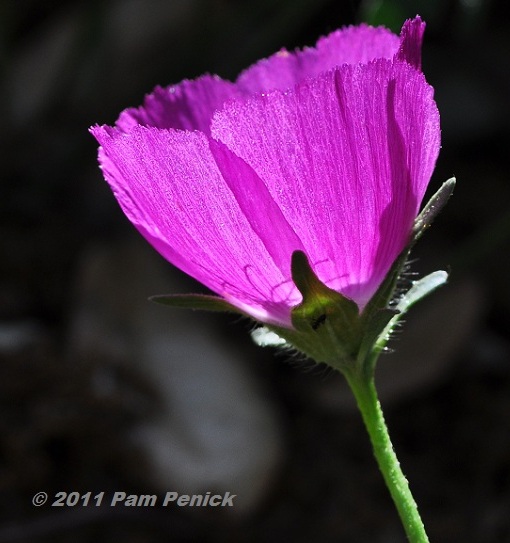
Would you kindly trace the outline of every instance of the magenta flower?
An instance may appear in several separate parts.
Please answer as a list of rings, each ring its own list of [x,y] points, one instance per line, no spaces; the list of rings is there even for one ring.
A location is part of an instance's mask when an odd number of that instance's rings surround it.
[[[319,281],[353,301],[362,312],[411,238],[413,225],[433,170],[440,147],[439,117],[431,89],[421,72],[421,42],[425,24],[418,17],[405,23],[399,38],[387,30],[363,25],[339,30],[318,41],[317,46],[292,53],[283,50],[249,68],[233,83],[209,75],[166,88],[157,87],[140,108],[123,111],[114,127],[97,126],[90,129],[100,144],[99,158],[104,175],[128,218],[164,258],[202,283],[241,312],[270,325],[292,329],[291,312],[303,298],[291,276],[291,259],[294,251],[303,251]]]

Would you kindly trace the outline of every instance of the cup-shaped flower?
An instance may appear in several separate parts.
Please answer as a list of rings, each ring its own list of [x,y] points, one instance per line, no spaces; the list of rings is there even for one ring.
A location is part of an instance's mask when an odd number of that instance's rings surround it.
[[[96,126],[90,130],[100,144],[99,159],[103,173],[128,218],[148,241],[170,262],[208,287],[221,298],[174,298],[175,304],[234,309],[281,331],[299,329],[299,316],[294,311],[304,301],[306,286],[321,284],[326,290],[312,288],[310,292],[335,293],[348,305],[348,315],[361,315],[384,281],[398,257],[411,241],[414,224],[440,148],[439,117],[432,90],[421,72],[421,46],[424,24],[418,17],[405,23],[399,38],[387,30],[363,25],[339,30],[320,40],[315,47],[292,53],[283,50],[245,70],[234,84],[211,75],[166,88],[156,88],[141,108],[124,110],[114,127]],[[318,327],[326,317],[321,313],[311,324]]]

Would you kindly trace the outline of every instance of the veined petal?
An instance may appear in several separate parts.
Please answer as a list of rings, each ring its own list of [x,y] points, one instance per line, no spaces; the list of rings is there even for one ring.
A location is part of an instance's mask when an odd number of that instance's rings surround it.
[[[143,106],[136,108],[129,108],[122,112],[116,124],[122,131],[128,131],[134,126],[140,125],[158,128],[173,128],[187,130],[198,130],[208,134],[210,122],[214,112],[221,107],[226,100],[239,96],[239,92],[235,85],[216,76],[205,75],[195,80],[186,80],[177,85],[170,86],[165,88],[156,87],[153,92],[145,97]]]
[[[287,275],[291,267],[291,255],[296,250],[304,250],[301,241],[289,224],[263,182],[249,165],[233,153],[222,143],[211,140],[209,146],[223,177],[236,199],[239,206],[255,232],[259,237],[283,275]]]
[[[357,26],[350,26],[336,31],[318,40],[316,46],[290,52],[284,49],[266,59],[261,60],[241,73],[237,81],[239,88],[248,93],[255,93],[266,92],[277,89],[282,90],[292,89],[296,84],[309,77],[314,77],[323,72],[343,64],[354,64],[371,61],[377,58],[392,58],[399,50],[400,38],[387,29],[380,27],[376,28],[364,24]]]
[[[405,62],[394,62],[382,59],[366,64],[344,65],[298,85],[293,92],[275,92],[246,101],[230,103],[212,119],[211,133],[251,166],[264,182],[286,219],[302,242],[316,274],[326,285],[353,299],[361,310],[380,284],[393,262],[409,240],[411,229],[438,155],[440,142],[439,117],[433,98],[433,91],[419,72]]]
[[[404,60],[421,71],[421,53],[424,31],[425,33],[425,24],[418,15],[414,19],[405,21],[401,31],[401,43],[396,58],[399,60]]]
[[[316,46],[290,52],[284,49],[266,59],[261,60],[241,73],[237,81],[238,88],[245,93],[260,93],[277,89],[282,90],[292,89],[295,85],[309,77],[315,77],[319,74],[340,65],[364,63],[380,58],[392,59],[396,54],[399,60],[405,60],[417,68],[421,69],[421,49],[425,24],[418,15],[414,18],[404,22],[400,37],[383,27],[373,27],[365,25],[353,26],[340,29],[318,40]]]
[[[216,161],[209,147],[210,139],[200,132],[188,132],[134,126],[128,133],[109,127],[94,127],[91,131],[101,145],[99,156],[104,175],[111,186],[125,214],[141,233],[166,259],[257,320],[290,327],[290,308],[300,302],[301,296],[290,279],[290,253],[287,273],[280,269],[264,244],[264,233],[258,228],[256,232],[235,196],[223,178],[217,163],[230,175],[229,184],[240,183],[233,178],[239,173],[248,173],[251,169],[244,163],[244,172],[236,159],[229,163],[224,153],[216,152]],[[266,202],[263,192],[253,206],[266,210],[274,207],[274,202]],[[280,223],[268,224],[267,235],[284,220],[282,215]],[[249,183],[257,183],[252,178]]]

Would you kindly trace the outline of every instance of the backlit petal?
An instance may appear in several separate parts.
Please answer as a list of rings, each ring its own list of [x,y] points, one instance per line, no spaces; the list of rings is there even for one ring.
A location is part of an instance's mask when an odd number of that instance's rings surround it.
[[[351,298],[362,308],[374,293],[397,256],[409,240],[410,230],[431,175],[439,149],[439,118],[432,91],[422,75],[406,63],[380,60],[364,65],[345,65],[299,85],[294,92],[276,92],[244,102],[232,102],[214,116],[211,133],[247,162],[264,181],[288,222],[301,240],[317,275],[325,284]]]
[[[316,47],[305,48],[295,52],[289,52],[284,49],[268,58],[260,61],[246,70],[239,76],[237,83],[243,91],[254,93],[266,92],[276,89],[282,90],[291,89],[298,83],[308,77],[313,77],[336,66],[344,64],[356,64],[360,62],[366,62],[379,58],[391,58],[397,53],[400,43],[400,38],[385,28],[376,28],[365,25],[353,26],[338,30],[318,40]]]
[[[143,106],[136,108],[130,108],[122,112],[116,124],[122,131],[128,131],[131,127],[139,125],[150,126],[157,128],[173,128],[187,130],[199,130],[205,133],[209,132],[210,121],[214,112],[221,107],[226,100],[240,95],[234,84],[215,76],[206,75],[192,81],[186,80],[177,85],[170,86],[165,88],[156,87],[152,93],[146,96]]]
[[[421,53],[423,37],[425,29],[425,24],[418,15],[415,19],[407,20],[404,24],[401,33],[401,41],[399,50],[396,56],[397,59],[406,61],[417,69],[421,69]]]
[[[250,166],[240,158],[235,155],[219,142],[211,141],[210,147],[219,169],[225,181],[231,190],[240,208],[248,220],[254,231],[261,239],[273,260],[286,277],[291,269],[291,255],[296,250],[304,250],[301,241],[286,220],[282,212],[270,194],[266,186]]]
[[[290,279],[290,253],[286,274],[278,267],[259,235],[253,228],[218,168],[217,161],[222,163],[222,167],[232,178],[243,172],[238,159],[229,163],[224,154],[216,153],[216,161],[209,147],[209,140],[203,133],[135,127],[127,134],[113,128],[96,127],[91,130],[101,145],[100,160],[103,172],[126,215],[147,240],[169,261],[256,319],[288,326],[290,321],[290,308],[300,301],[300,296]],[[265,202],[263,193],[252,204],[263,213],[274,206],[274,202]],[[274,224],[268,224],[267,236],[272,228],[276,237],[279,226],[278,215],[273,213]],[[249,181],[255,188],[256,178]],[[250,168],[244,163],[245,174]]]

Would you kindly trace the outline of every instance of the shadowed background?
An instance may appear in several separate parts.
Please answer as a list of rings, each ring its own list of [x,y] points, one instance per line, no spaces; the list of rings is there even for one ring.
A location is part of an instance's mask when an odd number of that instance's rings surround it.
[[[510,20],[502,0],[375,0],[340,2],[329,0],[200,0],[18,1],[0,3],[1,46],[0,356],[0,542],[100,542],[269,541],[404,542],[398,518],[378,472],[360,418],[339,375],[253,344],[248,333],[252,324],[227,315],[209,315],[157,307],[146,301],[150,294],[204,291],[201,287],[161,260],[126,221],[97,167],[95,142],[86,130],[94,123],[113,123],[122,109],[140,104],[156,84],[166,85],[210,71],[230,80],[251,63],[280,49],[309,45],[337,27],[362,21],[385,25],[398,32],[404,20],[418,13],[427,21],[422,68],[435,90],[442,121],[443,147],[428,195],[453,174],[459,181],[453,198],[414,252],[411,271],[423,274],[438,269],[451,269],[450,283],[414,310],[391,345],[395,352],[381,356],[377,375],[391,435],[432,540],[495,543],[510,541],[510,359],[509,314],[510,185],[507,163],[510,81]],[[53,497],[57,491],[104,492],[109,499],[115,490],[139,494],[236,492],[233,509],[140,508],[104,507],[33,507],[31,497],[42,489]]]

